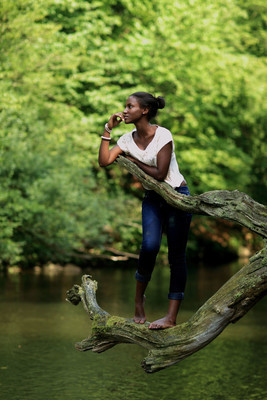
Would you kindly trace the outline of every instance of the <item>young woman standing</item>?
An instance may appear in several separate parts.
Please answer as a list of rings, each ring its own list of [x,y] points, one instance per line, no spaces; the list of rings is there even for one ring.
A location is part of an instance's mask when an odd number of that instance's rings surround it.
[[[189,195],[189,191],[185,180],[179,169],[175,156],[173,139],[170,131],[160,126],[150,124],[150,120],[156,116],[158,109],[164,108],[165,102],[161,96],[157,97],[145,92],[135,92],[127,99],[124,111],[113,114],[105,126],[105,130],[103,134],[99,151],[99,166],[104,167],[114,162],[118,155],[123,154],[148,174],[159,181],[164,181],[171,185],[178,192],[185,195]],[[146,320],[144,307],[145,291],[151,276],[160,247],[163,228],[166,232],[168,244],[168,256],[170,267],[169,307],[165,316],[149,325],[149,329],[165,329],[176,325],[176,319],[181,301],[184,297],[184,292],[187,274],[185,253],[191,218],[191,214],[182,211],[167,204],[165,200],[155,192],[145,187],[145,194],[142,205],[142,217],[143,237],[136,277],[135,315],[134,322],[143,324]],[[113,148],[109,149],[110,134],[113,128],[117,127],[123,121],[127,124],[134,124],[135,128],[131,132],[124,134]]]

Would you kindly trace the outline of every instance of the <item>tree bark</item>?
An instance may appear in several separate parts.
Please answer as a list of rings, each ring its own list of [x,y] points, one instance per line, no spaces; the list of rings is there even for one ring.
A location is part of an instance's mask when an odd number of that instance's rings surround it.
[[[223,285],[187,322],[168,329],[155,331],[148,328],[149,323],[137,324],[132,320],[110,315],[98,306],[96,299],[97,282],[92,280],[87,274],[83,276],[81,286],[76,285],[67,292],[67,300],[77,305],[81,300],[92,321],[92,336],[76,344],[76,348],[81,351],[91,350],[95,352],[102,352],[119,343],[128,343],[137,344],[149,350],[147,357],[142,361],[142,366],[146,372],[151,373],[173,365],[204,347],[219,335],[229,323],[233,323],[242,317],[267,293],[267,254],[266,247],[249,259],[249,263],[245,266]],[[177,193],[167,184],[157,181],[146,174],[134,164],[123,157],[119,157],[117,162],[125,167],[143,183],[158,193],[169,203],[178,208],[197,214],[208,215],[222,218],[237,222],[266,238],[266,208],[245,194],[237,191],[230,191],[218,190],[195,196],[185,196]]]
[[[201,215],[207,215],[237,222],[265,238],[267,237],[267,211],[265,206],[257,202],[246,194],[238,191],[216,190],[208,192],[195,196],[187,196],[177,193],[171,186],[164,182],[160,182],[148,175],[133,163],[124,157],[120,156],[117,159],[117,163],[126,168],[129,172],[135,176],[144,184],[161,195],[167,202],[173,206],[186,211]]]

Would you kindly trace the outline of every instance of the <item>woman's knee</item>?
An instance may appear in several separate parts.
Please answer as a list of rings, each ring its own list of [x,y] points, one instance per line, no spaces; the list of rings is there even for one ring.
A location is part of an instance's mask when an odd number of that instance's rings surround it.
[[[160,247],[160,243],[157,241],[147,240],[143,240],[141,248],[141,252],[147,254],[152,255],[150,256],[156,255],[158,254]]]
[[[180,266],[184,266],[186,263],[186,254],[185,249],[181,249],[183,250],[179,252],[169,250],[168,257],[169,264],[171,268],[176,268]]]

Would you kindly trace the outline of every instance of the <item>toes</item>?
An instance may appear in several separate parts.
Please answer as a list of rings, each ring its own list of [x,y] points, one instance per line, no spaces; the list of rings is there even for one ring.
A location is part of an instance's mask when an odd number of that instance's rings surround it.
[[[154,324],[150,324],[152,325],[149,325],[149,329],[154,330],[161,329],[162,327],[158,325]]]
[[[152,322],[149,326],[149,329],[156,330],[164,329],[173,327],[177,324],[170,323],[169,321],[161,320],[160,320]]]
[[[146,322],[146,318],[138,317],[134,317],[133,320],[135,323],[144,324]]]

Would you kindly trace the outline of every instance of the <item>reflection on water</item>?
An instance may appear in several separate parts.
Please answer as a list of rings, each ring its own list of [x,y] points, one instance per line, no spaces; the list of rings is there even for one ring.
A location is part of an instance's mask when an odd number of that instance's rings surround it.
[[[133,345],[119,345],[101,354],[95,354],[91,352],[81,353],[75,350],[74,343],[90,335],[91,322],[80,304],[76,308],[65,301],[66,292],[73,284],[81,282],[82,271],[74,269],[63,272],[60,268],[55,271],[40,271],[0,276],[0,400],[48,400],[140,399],[144,400],[153,399],[218,400],[261,400],[267,397],[267,388],[265,384],[267,343],[265,334],[266,328],[266,298],[261,301],[243,318],[237,323],[228,327],[217,339],[202,350],[176,365],[152,375],[148,375],[140,368],[140,363],[146,354],[146,350]],[[92,274],[99,284],[97,295],[99,304],[110,313],[126,317],[132,316],[135,285],[133,269],[103,269],[85,272]],[[226,265],[215,269],[202,266],[189,271],[188,283],[185,298],[179,317],[180,322],[187,320],[205,300],[213,294],[233,273],[235,265]],[[160,317],[167,307],[168,277],[168,268],[157,266],[147,293],[146,311],[149,321]]]

